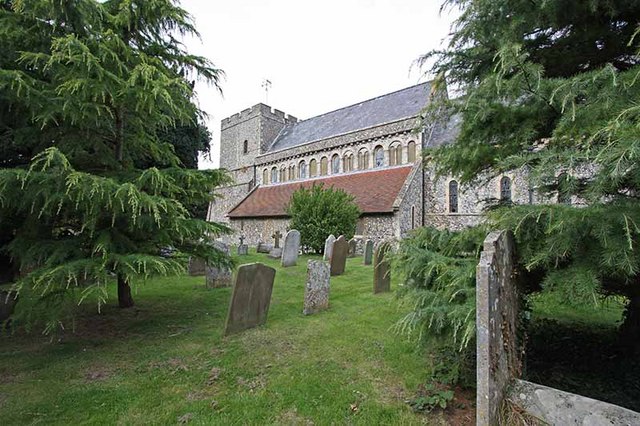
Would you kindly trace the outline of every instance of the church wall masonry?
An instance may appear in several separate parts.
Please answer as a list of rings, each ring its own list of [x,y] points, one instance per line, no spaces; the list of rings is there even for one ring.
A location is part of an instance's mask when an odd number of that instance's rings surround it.
[[[413,132],[416,123],[415,119],[409,119],[343,135],[290,148],[285,150],[264,154],[256,159],[256,168],[257,182],[264,185],[270,183],[270,171],[274,166],[278,171],[294,165],[296,172],[296,179],[287,179],[287,181],[298,180],[299,166],[300,162],[305,161],[307,168],[307,177],[309,177],[309,165],[312,159],[317,161],[319,174],[320,161],[323,156],[330,160],[335,153],[340,157],[340,164],[339,173],[345,172],[344,165],[342,160],[345,154],[349,153],[353,155],[353,171],[358,170],[358,152],[363,149],[367,149],[368,157],[368,169],[373,169],[375,165],[374,149],[378,146],[382,146],[384,153],[384,165],[388,166],[390,162],[389,150],[391,145],[400,144],[402,148],[402,155],[401,164],[409,163],[408,151],[407,147],[410,141],[416,143],[416,158],[418,155],[421,142],[421,135]],[[269,182],[263,182],[263,174],[266,169]],[[330,164],[327,176],[332,174]]]
[[[394,229],[398,231],[396,237],[404,238],[414,229],[422,226],[422,214],[424,203],[422,189],[422,179],[423,181],[422,167],[418,164],[414,169],[408,178],[396,201],[397,207],[397,212],[394,216],[395,225]]]
[[[472,184],[458,185],[458,195],[457,212],[451,212],[450,207],[450,182],[457,179],[450,177],[436,177],[434,169],[427,166],[424,173],[425,215],[425,225],[443,229],[457,230],[481,223],[483,219],[482,212],[489,204],[489,200],[497,201],[501,196],[501,178],[506,177],[510,180],[511,196],[512,202],[519,204],[527,204],[537,202],[535,192],[530,190],[529,178],[527,172],[522,170],[512,172],[487,180],[479,179],[478,182]]]

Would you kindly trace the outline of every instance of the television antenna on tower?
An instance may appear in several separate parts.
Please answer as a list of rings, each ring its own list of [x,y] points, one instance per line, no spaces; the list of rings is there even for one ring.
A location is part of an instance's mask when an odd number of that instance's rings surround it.
[[[265,104],[269,105],[268,104],[268,98],[269,90],[272,85],[272,82],[268,79],[264,79],[261,86],[265,91]]]

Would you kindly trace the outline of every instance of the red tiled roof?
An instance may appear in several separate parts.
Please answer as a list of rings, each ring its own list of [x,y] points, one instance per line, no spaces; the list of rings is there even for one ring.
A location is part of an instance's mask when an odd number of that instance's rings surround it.
[[[329,177],[312,179],[305,181],[271,185],[257,188],[227,214],[230,218],[263,217],[280,217],[287,216],[285,209],[293,192],[302,187],[310,187],[314,184],[324,184],[325,188],[333,187],[342,189],[354,196],[356,202],[362,213],[393,213],[393,204],[413,166],[400,167],[347,174]]]

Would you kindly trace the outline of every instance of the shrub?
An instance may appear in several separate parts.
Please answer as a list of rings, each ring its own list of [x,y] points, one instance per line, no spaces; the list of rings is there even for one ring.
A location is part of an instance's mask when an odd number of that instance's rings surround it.
[[[298,230],[301,234],[301,244],[319,253],[323,252],[326,238],[331,234],[336,236],[343,235],[348,239],[352,238],[355,233],[357,220],[360,215],[360,211],[354,201],[354,197],[343,190],[332,187],[326,189],[321,185],[314,185],[310,188],[302,188],[293,193],[286,211],[291,217],[290,227]]]
[[[472,371],[468,364],[469,360],[473,358],[475,340],[476,270],[483,241],[487,233],[486,227],[470,228],[456,232],[426,228],[419,228],[412,236],[401,241],[397,253],[393,256],[392,265],[402,282],[398,295],[403,305],[409,307],[409,313],[396,324],[395,331],[424,342],[429,341],[430,345],[440,353],[449,357],[446,368],[441,368],[439,372],[432,378],[434,382],[452,384],[468,382],[468,376]]]

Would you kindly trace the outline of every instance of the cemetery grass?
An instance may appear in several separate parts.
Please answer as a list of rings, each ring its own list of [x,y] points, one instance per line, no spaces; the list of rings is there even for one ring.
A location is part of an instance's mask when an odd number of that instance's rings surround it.
[[[277,261],[253,253],[242,258],[242,263],[259,261],[278,268],[267,325],[225,338],[221,335],[232,289],[204,289],[204,277],[183,277],[160,278],[135,287],[135,308],[121,310],[113,306],[117,299],[114,294],[99,316],[94,306],[87,306],[75,325],[75,333],[68,332],[50,343],[47,337],[21,333],[0,337],[0,410],[4,424],[249,424],[438,424],[444,421],[437,415],[414,414],[406,403],[430,376],[427,355],[389,329],[402,315],[392,293],[372,295],[372,266],[362,266],[362,257],[348,259],[346,275],[331,279],[330,310],[306,317],[301,314],[308,256],[301,256],[296,267],[280,268]]]
[[[578,394],[609,402],[640,412],[640,364],[637,360],[637,356],[628,350],[619,340],[617,330],[622,318],[623,302],[620,298],[611,297],[602,301],[597,305],[569,305],[560,296],[552,294],[540,294],[532,298],[531,303],[532,313],[526,357],[526,374],[528,380]]]

